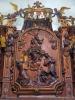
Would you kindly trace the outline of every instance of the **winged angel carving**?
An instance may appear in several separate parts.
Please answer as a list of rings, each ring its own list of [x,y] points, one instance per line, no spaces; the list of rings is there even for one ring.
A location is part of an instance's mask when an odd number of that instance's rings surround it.
[[[65,12],[65,10],[69,10],[71,8],[67,7],[61,7],[60,10],[57,10],[57,8],[54,8],[54,13],[53,17],[56,16],[57,16],[58,20],[59,23],[63,26],[68,26],[69,24],[69,19],[68,21],[67,16],[64,16]]]

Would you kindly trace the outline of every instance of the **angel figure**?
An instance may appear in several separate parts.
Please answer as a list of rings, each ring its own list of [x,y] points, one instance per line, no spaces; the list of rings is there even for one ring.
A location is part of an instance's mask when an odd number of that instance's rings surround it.
[[[57,8],[54,8],[54,15],[51,17],[57,16],[59,24],[60,22],[62,26],[63,23],[63,26],[65,21],[65,25],[68,25],[69,24],[67,20],[66,22],[67,17],[62,15],[65,14],[65,10],[71,9],[68,7],[61,7],[60,10],[57,10]],[[63,20],[63,21],[62,22],[62,20]]]
[[[65,14],[65,10],[71,9],[68,7],[61,7],[60,10],[57,10],[57,8],[54,8],[54,13],[55,11],[54,16],[56,15],[58,19],[64,18],[67,17],[62,15]]]

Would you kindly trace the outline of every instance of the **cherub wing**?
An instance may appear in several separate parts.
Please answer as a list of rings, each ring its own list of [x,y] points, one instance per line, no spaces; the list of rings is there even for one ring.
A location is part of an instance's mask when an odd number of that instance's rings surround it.
[[[10,2],[10,4],[14,10],[14,11],[18,11],[18,5],[14,3]]]
[[[66,13],[63,11],[70,9],[69,7],[61,7],[59,11],[60,11],[61,15],[62,14]]]

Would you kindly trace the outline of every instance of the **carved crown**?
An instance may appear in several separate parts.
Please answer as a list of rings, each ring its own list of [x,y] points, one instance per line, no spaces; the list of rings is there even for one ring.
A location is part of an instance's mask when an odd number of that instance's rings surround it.
[[[42,4],[41,2],[37,1],[36,1],[31,8],[30,6],[27,8],[25,8],[24,12],[28,14],[29,13],[33,14],[35,12],[40,14],[42,12],[45,16],[48,12],[49,14],[49,15],[53,13],[53,10],[50,8],[45,8]]]

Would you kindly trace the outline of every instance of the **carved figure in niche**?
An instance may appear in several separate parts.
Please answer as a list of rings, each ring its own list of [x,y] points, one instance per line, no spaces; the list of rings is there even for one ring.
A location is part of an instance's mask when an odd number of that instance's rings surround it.
[[[41,83],[44,83],[48,85],[55,81],[57,77],[55,69],[55,60],[50,58],[50,57],[44,59],[43,67],[41,67],[41,72],[40,70],[39,78]],[[45,67],[47,68],[44,68]],[[46,71],[46,69],[47,69],[47,70]]]
[[[30,81],[29,77],[27,73],[27,70],[22,68],[24,67],[23,66],[21,62],[20,61],[16,61],[16,66],[19,71],[19,73],[18,77],[16,81],[17,82],[21,85],[24,86],[28,85],[28,84]]]

